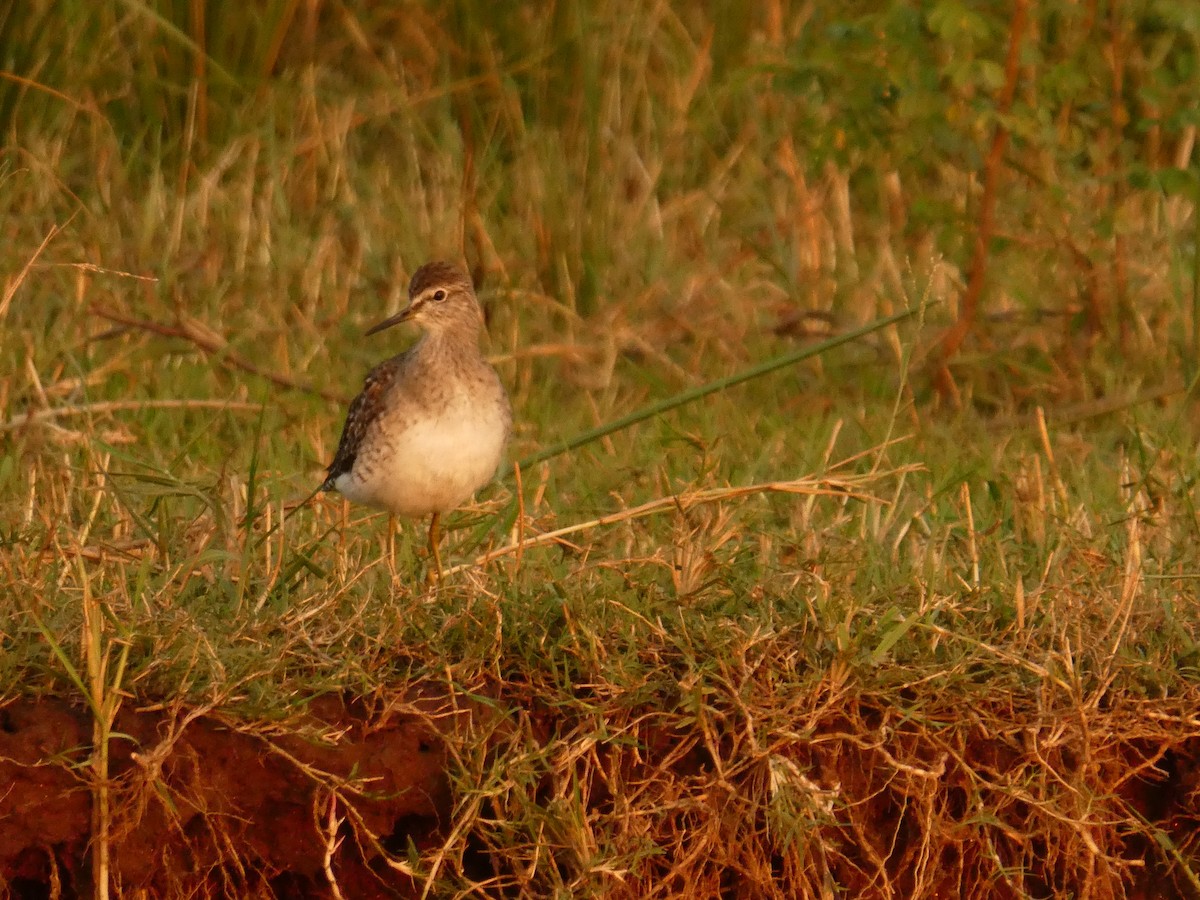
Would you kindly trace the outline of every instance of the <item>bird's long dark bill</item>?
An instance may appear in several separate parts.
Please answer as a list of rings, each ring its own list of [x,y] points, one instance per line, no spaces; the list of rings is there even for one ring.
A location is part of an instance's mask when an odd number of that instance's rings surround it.
[[[369,336],[395,325],[400,324],[410,319],[414,311],[413,307],[410,305],[400,312],[393,316],[377,324],[366,331],[364,336]]]

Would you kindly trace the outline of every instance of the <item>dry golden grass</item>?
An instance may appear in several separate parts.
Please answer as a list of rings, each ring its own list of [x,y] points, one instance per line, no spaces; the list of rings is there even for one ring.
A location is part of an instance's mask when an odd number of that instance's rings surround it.
[[[1103,177],[1063,152],[1024,134],[1004,155],[980,315],[941,382],[934,348],[960,311],[983,188],[969,152],[922,160],[853,142],[840,157],[810,132],[853,128],[831,96],[817,109],[793,69],[812,8],[768,3],[748,33],[732,13],[566,6],[556,25],[417,10],[324,9],[297,29],[334,28],[316,64],[265,83],[253,101],[192,94],[178,139],[151,153],[98,94],[104,58],[138,86],[136,49],[90,54],[56,90],[76,101],[15,132],[0,171],[5,280],[0,292],[0,772],[13,786],[0,827],[0,870],[9,891],[312,895],[695,897],[1159,897],[1200,895],[1200,651],[1190,290],[1196,248],[1194,199]],[[390,345],[361,341],[362,327],[396,304],[414,266],[441,254],[467,259],[489,311],[492,352],[515,399],[517,468],[451,521],[448,584],[426,591],[413,530],[390,539],[386,518],[310,494],[332,452],[346,399]],[[542,460],[542,449],[828,336],[918,306],[921,315]],[[1102,121],[1094,131],[1146,167],[1191,165],[1194,126],[1133,137]],[[992,120],[969,118],[982,87],[946,96],[981,155]],[[27,788],[59,831],[35,841],[16,829]],[[264,43],[269,60],[305,49]],[[1082,129],[1065,104],[1051,118]]]

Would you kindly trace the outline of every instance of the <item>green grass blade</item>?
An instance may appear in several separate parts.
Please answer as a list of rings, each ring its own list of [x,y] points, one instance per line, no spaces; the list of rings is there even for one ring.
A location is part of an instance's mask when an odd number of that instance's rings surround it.
[[[651,418],[716,393],[810,358],[909,318],[923,310],[924,306],[911,309],[886,317],[817,344],[804,347],[768,360],[732,375],[717,379],[646,406],[627,415],[552,445],[520,461],[518,465],[522,470],[600,439]]]

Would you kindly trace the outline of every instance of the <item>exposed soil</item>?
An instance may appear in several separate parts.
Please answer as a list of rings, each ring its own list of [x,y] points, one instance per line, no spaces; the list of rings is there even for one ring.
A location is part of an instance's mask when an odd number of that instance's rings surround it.
[[[156,896],[273,894],[291,897],[330,895],[324,864],[329,844],[341,841],[330,855],[329,868],[346,897],[412,896],[413,880],[388,865],[367,834],[379,835],[386,849],[402,855],[410,839],[421,850],[435,840],[451,799],[439,741],[424,718],[352,709],[330,698],[312,704],[312,732],[338,730],[337,744],[297,736],[294,721],[278,734],[241,732],[220,717],[198,716],[189,722],[184,713],[119,713],[111,740],[112,814],[111,882],[124,894],[141,888]],[[92,736],[90,714],[56,699],[10,702],[0,714],[0,874],[13,896],[90,895],[91,889],[92,793],[86,759]]]
[[[888,707],[861,700],[819,722],[820,740],[798,739],[787,752],[815,794],[838,794],[837,822],[814,819],[810,842],[847,896],[1016,897],[1032,889],[1037,896],[1184,897],[1200,851],[1200,734],[1189,717],[1178,718],[1182,732],[1133,737],[1136,718],[1126,718],[1122,738],[1082,755],[1071,741],[1059,741],[1052,752],[963,723],[938,732],[896,718]],[[110,745],[109,881],[119,897],[333,897],[358,898],[419,896],[421,887],[403,869],[409,846],[429,856],[448,839],[453,801],[445,742],[456,724],[488,715],[435,696],[409,695],[371,706],[324,697],[284,724],[247,723],[184,709],[120,713]],[[712,743],[692,734],[649,728],[633,743],[600,747],[588,802],[602,828],[619,813],[603,771],[628,788],[659,825],[653,837],[663,853],[647,860],[645,874],[621,880],[615,896],[643,897],[649,885],[676,896],[762,897],[761,884],[810,883],[812,857],[783,858],[771,851],[768,829],[754,819],[716,844],[703,845],[701,834],[720,837],[738,809],[757,809],[754,791],[768,784],[752,765],[733,775],[748,752],[734,730]],[[88,761],[93,724],[88,712],[56,699],[10,701],[0,712],[0,893],[20,897],[91,896],[95,790]],[[1080,819],[1071,822],[1033,791],[1046,772],[1088,772],[1095,778],[1060,795],[1080,800]],[[529,871],[499,845],[471,837],[489,873]],[[1021,892],[984,877],[997,858],[1028,873]],[[913,873],[932,859],[938,874],[918,888]],[[540,742],[570,725],[545,722],[534,729]],[[757,858],[765,868],[761,877],[738,863]]]

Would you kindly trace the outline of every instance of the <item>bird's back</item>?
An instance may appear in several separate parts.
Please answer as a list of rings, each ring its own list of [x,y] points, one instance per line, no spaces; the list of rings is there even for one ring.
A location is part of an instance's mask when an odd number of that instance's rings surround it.
[[[363,387],[350,405],[334,459],[327,468],[327,476],[322,486],[323,491],[337,490],[337,479],[351,472],[370,427],[384,412],[394,386],[401,377],[413,352],[410,350],[376,365],[365,378]]]

